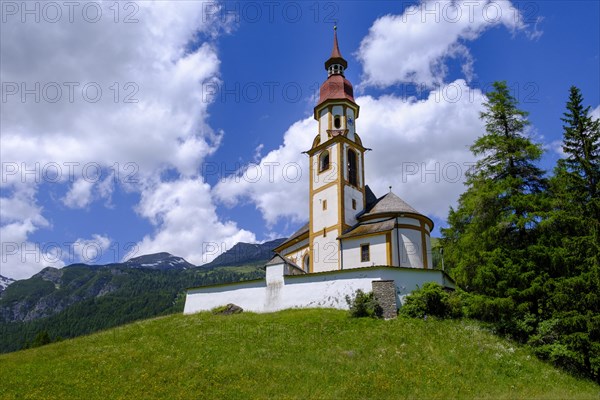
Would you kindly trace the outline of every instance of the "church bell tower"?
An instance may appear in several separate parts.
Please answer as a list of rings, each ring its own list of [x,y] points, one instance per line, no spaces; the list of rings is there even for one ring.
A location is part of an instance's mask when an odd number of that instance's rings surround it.
[[[320,88],[320,99],[314,110],[314,117],[318,122],[318,132],[308,153],[310,157],[310,174],[309,197],[310,201],[309,236],[310,255],[309,264],[310,272],[318,272],[343,269],[341,242],[337,239],[346,230],[357,223],[356,215],[365,209],[364,153],[365,149],[357,132],[356,123],[359,116],[359,107],[354,101],[352,84],[344,77],[348,62],[342,57],[339,49],[336,28],[334,27],[333,49],[330,57],[325,63],[327,78]]]

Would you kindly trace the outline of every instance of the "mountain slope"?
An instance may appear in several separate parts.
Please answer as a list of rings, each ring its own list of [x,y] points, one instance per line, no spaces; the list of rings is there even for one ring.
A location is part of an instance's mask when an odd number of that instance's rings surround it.
[[[282,238],[259,244],[254,244],[239,242],[230,249],[217,257],[211,262],[200,266],[203,268],[211,268],[221,266],[236,266],[248,264],[264,262],[270,259],[273,255],[273,250],[287,239]]]
[[[395,319],[390,321],[348,318],[342,310],[308,310],[292,310],[271,314],[242,314],[226,317],[203,313],[190,316],[176,315],[140,322],[104,332],[33,349],[0,356],[0,398],[106,399],[111,398],[280,398],[398,399],[407,398],[447,399],[462,398],[504,399],[525,398],[562,399],[598,399],[600,387],[589,381],[578,380],[538,360],[527,350],[493,335],[473,321]]]
[[[47,333],[50,339],[75,337],[140,319],[182,311],[185,291],[189,287],[239,281],[264,277],[264,271],[260,267],[271,255],[271,251],[282,239],[259,245],[242,244],[223,254],[217,265],[196,267],[182,258],[166,253],[157,253],[133,258],[126,262],[98,266],[94,265],[76,264],[59,269],[46,268],[29,279],[15,282],[0,294],[0,352],[14,351],[33,341],[38,333]]]
[[[125,265],[132,268],[144,268],[158,270],[169,270],[176,269],[181,270],[195,268],[195,266],[184,259],[165,252],[164,252],[136,257],[125,262]]]
[[[0,275],[0,293],[4,290],[11,284],[15,282],[13,279]]]
[[[0,322],[29,321],[53,315],[62,311],[74,304],[89,299],[98,298],[119,290],[128,280],[143,274],[143,271],[135,272],[130,269],[161,271],[184,270],[195,267],[182,258],[174,256],[168,253],[158,253],[134,258],[124,263],[118,263],[100,266],[81,264],[75,264],[59,269],[48,267],[26,280],[18,281],[5,290],[0,299]]]

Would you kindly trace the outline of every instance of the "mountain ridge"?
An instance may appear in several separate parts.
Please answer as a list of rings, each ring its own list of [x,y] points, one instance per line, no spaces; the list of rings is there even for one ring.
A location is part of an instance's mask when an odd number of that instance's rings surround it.
[[[148,318],[168,313],[182,311],[185,290],[190,287],[234,282],[265,277],[260,264],[270,259],[271,250],[284,239],[272,241],[256,245],[244,243],[222,254],[216,263],[198,267],[181,258],[165,252],[142,255],[124,262],[101,265],[73,264],[59,269],[48,266],[28,279],[15,281],[0,293],[0,352],[17,350],[41,331],[47,331],[54,337],[72,337],[143,318]]]
[[[270,259],[274,253],[272,251],[287,239],[285,238],[280,238],[258,244],[242,242],[238,242],[230,249],[216,257],[212,262],[199,266],[201,268],[211,268],[219,266],[235,266],[257,262],[266,261]]]
[[[9,285],[15,282],[15,280],[11,278],[10,278],[0,275],[0,293],[6,289]]]

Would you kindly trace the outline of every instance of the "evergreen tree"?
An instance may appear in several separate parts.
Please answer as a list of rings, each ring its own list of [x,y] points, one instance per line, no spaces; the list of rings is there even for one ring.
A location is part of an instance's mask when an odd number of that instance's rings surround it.
[[[566,157],[559,160],[550,183],[551,208],[544,223],[540,243],[547,251],[547,261],[552,278],[546,282],[544,306],[546,310],[543,321],[529,341],[541,357],[572,371],[583,371],[588,375],[600,380],[600,275],[599,206],[600,196],[598,185],[600,173],[600,121],[591,119],[589,106],[583,107],[583,98],[578,88],[572,86],[563,120],[563,150]]]
[[[600,210],[600,120],[593,120],[590,114],[590,107],[583,107],[583,98],[579,89],[573,86],[566,106],[567,110],[564,114],[563,123],[563,150],[565,158],[558,160],[551,182],[550,193],[552,200],[552,208],[549,214],[550,235],[553,239],[552,246],[562,251],[557,259],[561,264],[560,276],[567,276],[577,274],[594,266],[600,266],[599,228]]]
[[[24,347],[26,348],[33,348],[43,346],[47,344],[52,343],[52,341],[47,331],[40,331],[42,332],[38,332],[33,341],[29,344]]]
[[[546,185],[543,173],[535,164],[542,154],[541,146],[532,142],[525,134],[528,124],[527,113],[519,109],[516,99],[510,94],[505,82],[495,82],[493,91],[489,93],[481,117],[485,121],[486,133],[477,139],[471,147],[472,154],[481,158],[467,176],[467,191],[461,195],[456,210],[451,209],[448,220],[449,228],[442,230],[446,258],[458,283],[468,290],[487,295],[505,297],[527,288],[535,277],[534,270],[527,257],[527,249],[534,241],[536,227],[540,220],[539,211],[543,197],[542,192]]]
[[[566,111],[561,119],[566,125],[563,125],[564,133],[563,150],[566,155],[565,159],[560,161],[558,167],[569,174],[569,190],[574,190],[580,198],[578,200],[586,202],[592,202],[600,197],[599,189],[600,175],[600,119],[593,120],[590,114],[590,106],[583,108],[583,99],[580,90],[572,85]]]

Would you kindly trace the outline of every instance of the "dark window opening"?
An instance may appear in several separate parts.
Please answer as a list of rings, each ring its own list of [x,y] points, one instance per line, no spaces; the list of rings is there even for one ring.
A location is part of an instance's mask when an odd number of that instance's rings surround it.
[[[361,247],[361,262],[366,262],[370,261],[370,245],[368,244],[362,244]]]
[[[319,172],[321,172],[328,169],[330,164],[329,158],[330,159],[328,151],[323,151],[325,152],[321,153],[319,160]]]
[[[340,116],[336,115],[334,118],[334,125],[335,129],[340,129],[341,127],[341,121]]]
[[[348,148],[347,154],[348,164],[347,162],[348,168],[348,180],[350,184],[354,186],[358,186],[358,178],[357,161],[357,157],[356,152]]]
[[[356,200],[354,199],[352,199],[352,207],[355,211],[357,207],[357,205]]]

